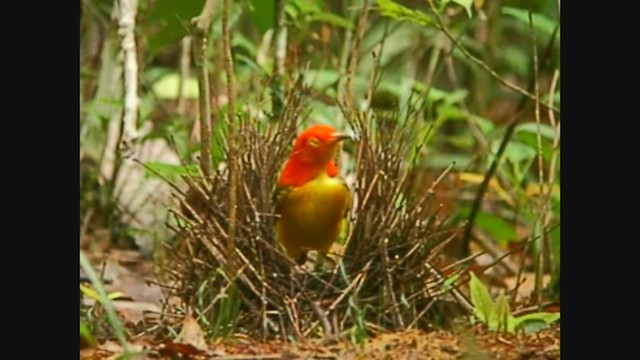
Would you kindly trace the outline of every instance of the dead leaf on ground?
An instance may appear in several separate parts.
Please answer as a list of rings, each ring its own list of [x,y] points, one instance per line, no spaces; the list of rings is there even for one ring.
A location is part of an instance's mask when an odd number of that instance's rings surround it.
[[[204,333],[197,321],[191,316],[187,316],[183,322],[183,326],[181,331],[174,341],[165,343],[164,347],[159,352],[166,355],[170,354],[195,355],[201,355],[207,352],[208,347],[206,342]]]

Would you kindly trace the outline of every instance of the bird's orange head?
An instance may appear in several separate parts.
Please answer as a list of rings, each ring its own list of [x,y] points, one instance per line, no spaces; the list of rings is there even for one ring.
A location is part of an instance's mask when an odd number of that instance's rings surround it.
[[[333,160],[339,148],[340,142],[351,137],[350,135],[338,132],[333,127],[326,125],[314,125],[307,129],[298,136],[293,147],[293,151],[286,164],[278,183],[281,185],[300,186],[311,180],[325,170],[331,178],[337,174],[338,170]]]

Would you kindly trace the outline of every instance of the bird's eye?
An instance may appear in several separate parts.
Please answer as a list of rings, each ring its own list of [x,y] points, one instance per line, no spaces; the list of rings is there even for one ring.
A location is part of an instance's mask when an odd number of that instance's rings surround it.
[[[318,147],[320,145],[320,141],[318,139],[314,138],[310,138],[308,141],[308,144],[313,147]]]

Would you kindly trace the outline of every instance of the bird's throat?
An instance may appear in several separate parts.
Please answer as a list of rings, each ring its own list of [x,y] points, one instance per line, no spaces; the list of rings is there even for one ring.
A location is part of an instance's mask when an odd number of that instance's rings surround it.
[[[302,186],[321,175],[326,175],[330,177],[333,177],[337,175],[338,171],[337,167],[334,161],[330,161],[326,163],[314,163],[304,162],[292,156],[285,166],[285,167],[279,180],[279,184],[281,185],[297,187]]]

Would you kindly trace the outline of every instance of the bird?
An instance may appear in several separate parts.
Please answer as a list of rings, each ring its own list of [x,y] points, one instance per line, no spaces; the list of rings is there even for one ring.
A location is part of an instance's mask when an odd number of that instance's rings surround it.
[[[339,177],[335,158],[343,140],[352,139],[349,134],[338,132],[330,125],[318,124],[305,129],[296,139],[292,151],[281,172],[272,195],[272,200],[275,204],[275,231],[277,239],[291,259],[301,266],[307,261],[308,251],[317,251],[321,256],[325,256],[339,237],[346,223],[352,201],[352,195],[350,189],[343,179]]]

